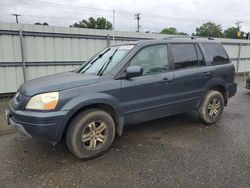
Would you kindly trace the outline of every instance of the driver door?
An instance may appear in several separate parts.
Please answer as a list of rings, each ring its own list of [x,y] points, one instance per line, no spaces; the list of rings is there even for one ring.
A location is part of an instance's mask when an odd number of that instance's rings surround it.
[[[166,44],[156,44],[158,45],[147,46],[142,48],[130,61],[130,66],[141,66],[144,70],[142,76],[122,80],[122,104],[124,111],[126,124],[135,123],[163,117],[173,113],[172,103],[174,98],[173,90],[174,92],[173,83],[174,75],[172,71],[173,70],[169,70],[169,66],[168,49]]]

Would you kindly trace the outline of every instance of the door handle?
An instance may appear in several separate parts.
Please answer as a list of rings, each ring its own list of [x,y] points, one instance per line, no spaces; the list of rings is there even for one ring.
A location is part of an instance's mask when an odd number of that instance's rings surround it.
[[[168,83],[172,81],[173,80],[170,80],[166,77],[164,77],[161,81],[161,83]]]
[[[210,72],[204,72],[206,73],[202,73],[202,77],[208,77],[212,75],[212,73]]]

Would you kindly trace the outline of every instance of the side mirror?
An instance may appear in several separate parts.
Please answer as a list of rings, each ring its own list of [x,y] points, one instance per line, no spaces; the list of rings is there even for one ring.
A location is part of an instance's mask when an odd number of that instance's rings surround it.
[[[140,66],[129,66],[128,68],[127,66],[125,78],[129,78],[141,76],[143,73],[143,68]]]

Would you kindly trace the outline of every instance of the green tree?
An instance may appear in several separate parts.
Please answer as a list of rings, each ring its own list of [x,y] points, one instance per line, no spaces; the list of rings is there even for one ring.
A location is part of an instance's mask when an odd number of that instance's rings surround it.
[[[224,31],[224,37],[227,38],[232,38],[233,39],[238,38],[237,35],[237,31],[238,33],[239,29],[235,27],[231,27],[225,30]]]
[[[160,33],[160,34],[164,34],[177,35],[189,35],[186,33],[182,32],[178,32],[176,28],[172,27],[168,27],[170,28],[164,28]]]
[[[106,20],[107,19],[103,17],[99,17],[98,19],[97,17],[96,24],[96,28],[99,29],[103,29],[112,30],[112,23]]]
[[[196,36],[207,37],[218,37],[218,38],[223,36],[221,25],[215,25],[217,24],[210,22],[208,22],[201,25],[201,26],[196,28],[196,32],[195,34]]]
[[[45,22],[43,23],[37,22],[33,24],[36,25],[42,25],[49,26],[49,24]]]
[[[166,34],[177,35],[177,29],[173,27],[170,27],[168,28],[161,29],[163,30],[159,33],[162,34]]]
[[[112,30],[112,24],[103,17],[99,17],[96,19],[95,19],[92,17],[91,16],[88,20],[82,19],[84,20],[77,22],[79,23],[75,23],[71,25],[69,26],[71,27],[86,28],[97,29],[101,29]]]
[[[187,33],[183,32],[179,32],[176,34],[181,35],[189,35]]]

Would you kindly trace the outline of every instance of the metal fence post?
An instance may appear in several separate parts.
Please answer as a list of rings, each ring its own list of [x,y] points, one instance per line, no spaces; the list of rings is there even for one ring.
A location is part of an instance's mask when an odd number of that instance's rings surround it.
[[[27,79],[26,74],[26,63],[25,59],[24,46],[23,33],[21,29],[19,30],[20,44],[21,54],[22,62],[23,76],[24,81],[26,81],[26,77]]]
[[[110,36],[111,35],[107,34],[107,46],[110,46]]]
[[[237,77],[239,74],[239,68],[240,60],[241,52],[241,48],[242,44],[240,43],[239,42],[238,54],[237,61],[237,65],[236,69]]]

